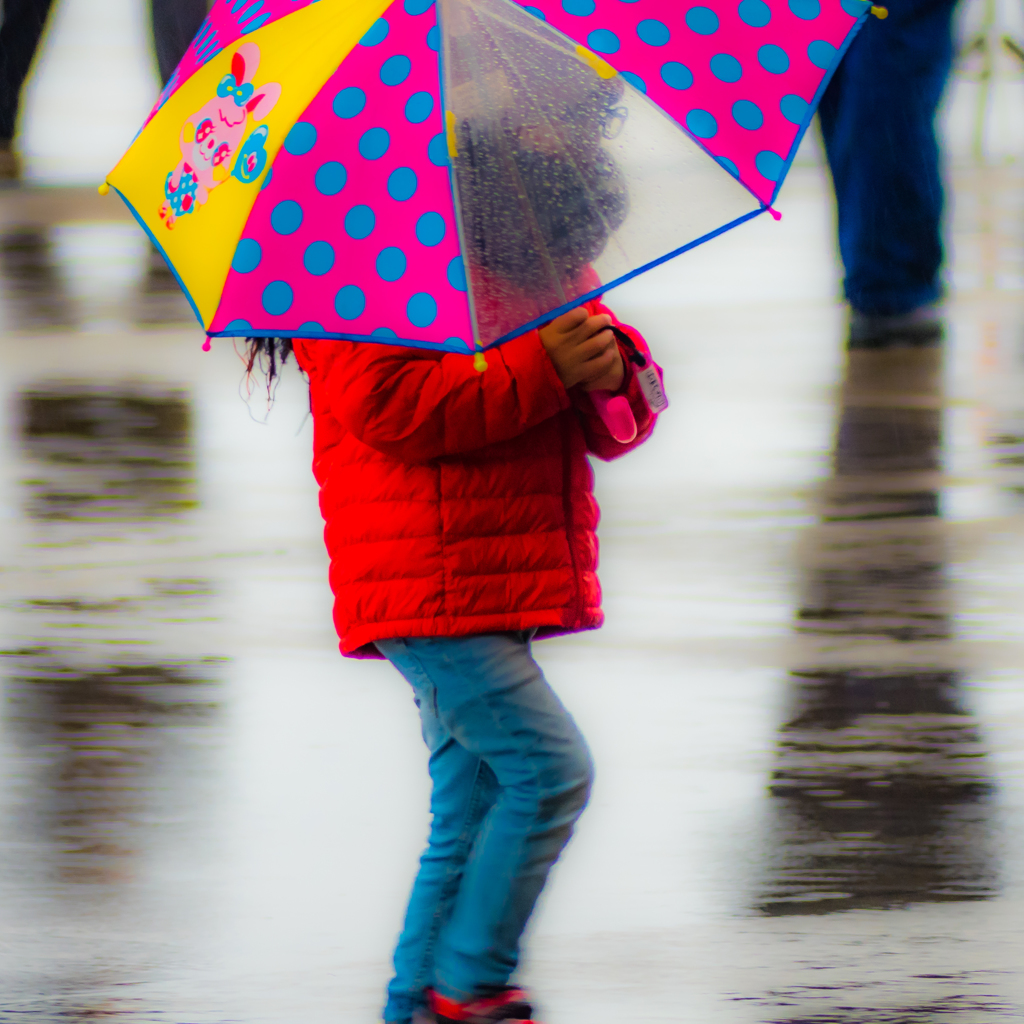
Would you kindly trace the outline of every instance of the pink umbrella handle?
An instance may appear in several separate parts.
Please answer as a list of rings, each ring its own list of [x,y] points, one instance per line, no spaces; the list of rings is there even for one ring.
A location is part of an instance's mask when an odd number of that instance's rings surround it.
[[[598,414],[615,440],[621,443],[628,443],[635,439],[637,432],[637,425],[628,401],[624,396],[612,396],[608,390],[596,390],[589,392],[592,401]]]

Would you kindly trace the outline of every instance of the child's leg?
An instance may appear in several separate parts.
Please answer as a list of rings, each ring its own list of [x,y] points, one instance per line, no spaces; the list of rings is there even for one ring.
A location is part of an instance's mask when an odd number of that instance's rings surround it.
[[[453,739],[435,715],[436,698],[432,684],[424,677],[404,672],[412,685],[421,718],[423,737],[430,751],[429,770],[432,782],[431,809],[432,820],[428,841],[411,894],[402,932],[394,956],[395,976],[389,986],[384,1020],[396,1024],[407,1024],[418,1007],[424,1005],[424,990],[434,984],[434,951],[439,930],[450,915],[452,904],[472,842],[498,790],[494,774],[478,756],[471,754]],[[381,642],[382,649],[394,641]]]
[[[493,773],[499,789],[479,829],[461,875],[447,921],[443,921],[433,952],[434,986],[441,995],[462,1002],[505,984],[518,963],[518,942],[552,865],[568,840],[589,795],[593,769],[585,741],[532,658],[528,639],[520,634],[491,634],[457,638],[417,638],[379,643],[380,649],[419,690],[433,694],[437,722],[467,755],[482,759]]]

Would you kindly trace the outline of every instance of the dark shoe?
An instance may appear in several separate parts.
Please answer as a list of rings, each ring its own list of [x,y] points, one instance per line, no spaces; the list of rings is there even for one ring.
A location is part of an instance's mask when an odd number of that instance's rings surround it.
[[[500,1021],[518,1021],[524,1024],[539,1024],[533,1019],[531,1006],[524,991],[510,986],[492,996],[482,998],[466,1003],[458,1003],[441,996],[431,990],[427,993],[429,1006],[435,1017],[436,1024],[489,1024]]]
[[[934,306],[924,306],[905,314],[893,315],[882,315],[866,314],[855,310],[851,311],[847,344],[848,350],[879,350],[928,347],[936,345],[941,341],[944,333],[944,325]]]

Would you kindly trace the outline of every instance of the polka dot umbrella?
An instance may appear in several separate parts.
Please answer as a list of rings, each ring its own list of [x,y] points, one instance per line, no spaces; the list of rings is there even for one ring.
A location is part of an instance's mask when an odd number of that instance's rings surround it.
[[[131,208],[173,267],[209,337],[260,336],[352,339],[473,353],[498,344],[769,209],[827,81],[870,8],[865,0],[530,0],[218,0],[130,150],[106,179]]]

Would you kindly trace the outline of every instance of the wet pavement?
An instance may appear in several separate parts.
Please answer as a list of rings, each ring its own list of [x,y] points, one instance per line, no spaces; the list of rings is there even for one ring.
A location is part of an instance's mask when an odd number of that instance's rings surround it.
[[[943,349],[844,356],[826,187],[819,169],[805,163],[782,192],[783,223],[760,220],[622,288],[611,300],[623,318],[645,330],[664,365],[673,404],[650,444],[622,463],[598,467],[606,628],[537,645],[538,656],[590,739],[600,768],[595,798],[535,920],[525,971],[549,1023],[978,1024],[1024,1020],[1024,175],[1015,165],[957,171],[949,337]],[[186,302],[117,203],[78,189],[0,191],[0,677],[0,1023],[104,1020],[197,1024],[374,1021],[391,948],[426,826],[424,755],[406,686],[386,664],[342,661],[336,650],[309,452],[312,434],[301,380],[287,374],[268,416],[265,393],[248,390],[230,342],[205,355]]]

